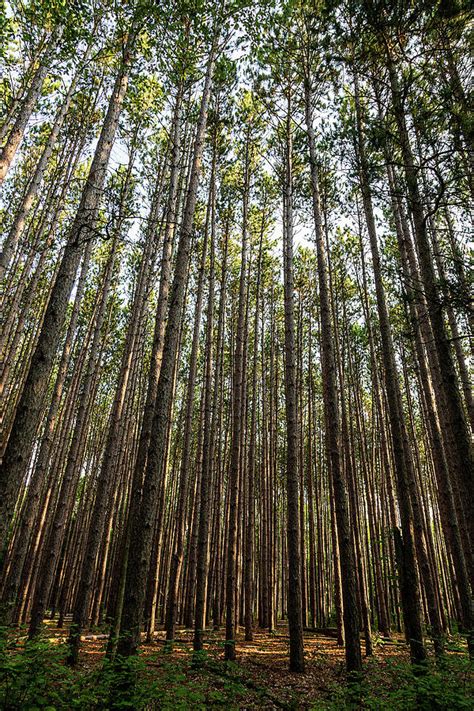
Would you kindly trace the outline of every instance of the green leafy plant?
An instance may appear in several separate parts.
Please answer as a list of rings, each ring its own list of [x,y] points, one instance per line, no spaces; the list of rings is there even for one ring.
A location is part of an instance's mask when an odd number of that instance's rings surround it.
[[[371,665],[373,671],[358,683],[332,685],[329,700],[316,703],[312,708],[316,711],[342,709],[368,709],[378,711],[389,708],[393,711],[459,711],[471,709],[474,696],[474,680],[471,662],[464,656],[446,656],[438,666],[430,668],[426,674],[417,675],[408,663],[377,662]]]
[[[148,655],[146,659],[141,655],[128,658],[105,659],[91,669],[71,668],[66,663],[68,649],[64,643],[55,643],[43,637],[28,642],[21,631],[14,634],[3,628],[0,632],[0,709],[7,711],[34,711],[41,709],[60,711],[74,709],[163,709],[171,711],[177,709],[206,709],[210,706],[237,708],[235,702],[246,690],[245,686],[231,676],[220,680],[212,670],[207,669],[208,655],[205,651],[201,653],[201,663],[196,671],[192,655],[183,659],[170,658],[163,650],[155,655]],[[209,682],[212,678],[212,688]]]

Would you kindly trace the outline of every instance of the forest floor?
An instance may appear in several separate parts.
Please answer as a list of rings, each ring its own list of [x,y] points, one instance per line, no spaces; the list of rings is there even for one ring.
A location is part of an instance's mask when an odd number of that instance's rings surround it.
[[[317,701],[330,697],[333,687],[344,681],[344,650],[337,646],[336,640],[309,632],[305,633],[306,674],[291,673],[288,669],[289,640],[287,630],[284,626],[279,626],[276,632],[255,631],[251,642],[245,641],[243,633],[237,633],[237,658],[235,663],[223,665],[224,641],[223,632],[207,632],[203,663],[200,667],[193,664],[192,645],[192,630],[179,629],[171,652],[165,650],[165,632],[158,632],[153,642],[142,646],[142,655],[147,664],[152,666],[158,675],[162,674],[168,679],[170,665],[177,663],[190,688],[205,690],[207,703],[214,701],[220,706],[221,695],[239,697],[237,708],[246,709],[256,708],[269,709],[310,709]],[[99,663],[103,655],[104,640],[85,638],[80,663],[87,667]],[[376,650],[379,664],[384,659],[399,661],[408,659],[405,645],[395,643]]]
[[[206,648],[197,665],[192,653],[192,630],[179,629],[171,651],[165,647],[164,632],[158,632],[152,644],[142,644],[139,672],[144,692],[133,703],[132,708],[155,709],[203,709],[224,707],[228,709],[354,709],[358,708],[399,710],[420,709],[443,709],[449,711],[474,708],[473,691],[473,677],[464,645],[459,638],[449,641],[445,662],[437,667],[431,659],[430,673],[419,681],[411,672],[407,647],[401,635],[395,635],[390,642],[374,638],[374,656],[364,659],[364,675],[355,692],[347,687],[344,669],[344,651],[333,638],[305,631],[306,674],[288,672],[288,631],[282,624],[273,634],[256,629],[252,643],[244,641],[243,633],[237,634],[237,661],[229,664],[223,661],[223,632],[206,631]],[[102,702],[90,702],[94,678],[99,679],[104,660],[105,634],[85,635],[75,678],[88,679],[89,690],[83,701],[38,705],[30,708],[117,708]],[[46,626],[44,642],[51,647],[60,647],[66,633],[51,621]],[[18,708],[7,704],[4,708]]]

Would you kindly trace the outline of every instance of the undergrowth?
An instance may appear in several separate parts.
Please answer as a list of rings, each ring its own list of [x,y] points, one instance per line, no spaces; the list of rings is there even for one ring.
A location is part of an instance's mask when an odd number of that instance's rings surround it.
[[[276,691],[265,687],[266,680],[257,683],[249,677],[244,667],[218,661],[203,651],[198,659],[188,656],[174,657],[162,649],[155,654],[141,655],[113,662],[104,660],[89,667],[70,668],[66,663],[67,648],[64,644],[41,638],[29,642],[21,632],[14,633],[0,630],[0,709],[7,711],[34,711],[43,709],[51,711],[117,709],[180,711],[190,709],[198,711],[213,708],[240,709],[277,707],[289,709],[310,708],[314,711],[332,711],[340,709],[356,709],[402,711],[452,711],[473,709],[474,690],[473,671],[467,655],[452,652],[422,675],[415,675],[409,664],[378,658],[368,661],[365,666],[365,673],[360,682],[345,685],[341,683],[329,685],[324,699],[312,703],[296,690],[290,703],[279,700]]]
[[[191,709],[202,710],[213,707],[239,708],[238,699],[245,687],[229,678],[210,689],[202,675],[197,677],[190,672],[189,660],[172,659],[162,651],[154,655],[147,655],[146,660],[141,655],[112,662],[105,660],[89,669],[69,667],[66,663],[67,649],[65,644],[57,644],[43,638],[28,642],[19,635],[6,634],[4,630],[0,635],[0,710],[5,711],[35,711],[40,709],[48,711],[111,709],[131,709],[135,710],[162,709],[166,711]]]
[[[312,706],[312,711],[326,711],[366,709],[372,711],[458,711],[474,709],[474,679],[472,663],[465,654],[447,655],[436,664],[432,664],[424,674],[416,673],[408,662],[401,663],[390,660],[373,659],[367,663],[364,677],[358,684],[332,685],[328,700],[319,702]]]

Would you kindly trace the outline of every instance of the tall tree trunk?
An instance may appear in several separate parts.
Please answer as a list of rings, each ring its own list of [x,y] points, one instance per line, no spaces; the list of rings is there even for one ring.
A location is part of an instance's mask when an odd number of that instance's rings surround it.
[[[397,485],[398,500],[402,527],[402,534],[399,539],[400,549],[400,588],[406,628],[410,646],[412,661],[417,664],[427,659],[423,639],[419,593],[419,584],[415,553],[415,533],[413,523],[413,500],[410,500],[410,492],[413,488],[414,473],[412,464],[406,448],[406,435],[399,382],[386,300],[383,286],[380,259],[370,189],[368,182],[368,163],[365,153],[358,82],[355,76],[356,117],[357,125],[357,148],[361,189],[366,221],[370,242],[375,281],[377,304],[381,335],[384,366],[385,383],[389,412],[391,437]]]
[[[37,563],[40,574],[34,596],[29,631],[30,638],[38,633],[43,618],[57,566],[58,557],[65,538],[66,526],[74,501],[80,473],[79,453],[85,440],[92,388],[98,367],[101,349],[102,329],[106,313],[108,297],[113,276],[117,242],[117,236],[113,241],[106,267],[94,324],[94,335],[91,347],[87,369],[81,389],[77,414],[70,446],[55,513],[47,539],[43,545],[42,555]]]
[[[32,113],[42,89],[46,77],[55,51],[60,40],[64,30],[64,26],[58,26],[53,31],[51,37],[45,50],[41,57],[39,65],[33,76],[29,87],[25,97],[21,103],[21,106],[14,124],[10,132],[6,142],[0,154],[0,186],[5,178],[21,142],[29,119]]]
[[[244,576],[245,596],[245,641],[252,641],[253,637],[254,593],[255,588],[254,575],[255,518],[255,481],[257,434],[257,409],[258,401],[257,378],[259,322],[262,262],[262,246],[265,229],[266,211],[264,203],[262,211],[259,248],[257,266],[256,298],[254,320],[252,382],[252,403],[250,429],[249,456],[248,467],[247,512],[245,550],[245,572]]]
[[[167,429],[168,410],[172,395],[172,378],[179,340],[179,324],[185,297],[186,275],[188,267],[192,231],[207,120],[207,114],[215,62],[216,42],[215,37],[208,61],[195,141],[190,180],[179,238],[173,282],[170,297],[162,360],[157,390],[156,401],[140,506],[131,522],[129,559],[127,566],[122,617],[122,630],[117,649],[118,654],[128,656],[136,652],[139,644],[152,532],[156,501],[163,465]],[[141,482],[134,481],[134,487],[141,487]]]
[[[199,518],[197,548],[196,575],[196,599],[193,647],[196,652],[203,648],[203,632],[206,622],[205,618],[208,576],[209,534],[211,479],[213,464],[211,457],[213,452],[212,440],[213,436],[212,426],[215,422],[213,408],[217,403],[212,396],[212,377],[213,361],[212,352],[214,296],[215,288],[215,241],[216,219],[215,154],[211,174],[211,191],[210,200],[211,222],[209,279],[207,309],[206,338],[206,358],[204,382],[204,397],[203,446]],[[217,151],[214,144],[213,152]]]
[[[227,564],[225,589],[226,605],[225,660],[232,661],[236,659],[235,638],[236,621],[235,616],[235,604],[237,553],[238,493],[241,457],[242,431],[242,408],[244,346],[245,334],[246,286],[248,243],[248,214],[250,167],[250,130],[247,126],[246,135],[244,167],[242,230],[241,256],[236,337],[233,366],[232,401],[232,431],[231,454],[229,469],[229,515],[227,545]]]
[[[188,495],[188,488],[191,448],[194,402],[198,359],[205,271],[209,236],[209,229],[214,230],[214,225],[210,226],[210,221],[214,216],[211,212],[214,191],[215,167],[215,154],[214,152],[210,181],[210,198],[207,211],[205,230],[198,281],[195,307],[193,333],[188,376],[182,455],[181,459],[176,516],[176,537],[171,562],[166,613],[166,637],[168,641],[174,640],[177,608],[177,597],[184,551],[185,521],[185,508]]]
[[[387,58],[393,107],[398,133],[408,194],[408,206],[413,217],[414,231],[419,259],[421,277],[426,297],[435,346],[439,362],[444,400],[454,436],[450,454],[456,460],[459,483],[466,520],[470,522],[470,534],[474,537],[474,464],[471,440],[463,408],[459,385],[444,321],[443,309],[431,254],[426,222],[418,181],[417,170],[411,146],[403,108],[403,99],[394,61],[391,55],[391,51],[387,46]]]
[[[293,170],[291,104],[291,87],[288,87],[288,98],[286,128],[286,143],[283,197],[284,201],[283,245],[284,269],[284,311],[285,333],[285,381],[286,435],[287,531],[288,565],[288,620],[290,639],[290,670],[296,672],[305,672],[303,636],[301,573],[301,561],[299,513],[298,437],[298,411],[297,407],[294,305],[293,244]]]
[[[343,600],[343,611],[347,672],[359,672],[362,668],[359,623],[360,616],[357,599],[356,578],[353,544],[350,528],[348,497],[339,448],[339,418],[336,383],[335,360],[333,350],[333,332],[331,317],[325,249],[320,204],[318,171],[315,139],[312,118],[312,93],[309,76],[305,81],[305,114],[310,160],[314,220],[315,224],[318,268],[318,278],[321,309],[321,337],[323,384],[323,392],[329,472],[333,483],[339,546],[340,550]]]
[[[57,112],[43,150],[25,194],[22,199],[21,204],[15,216],[11,227],[3,245],[0,255],[0,282],[9,266],[17,245],[25,229],[26,221],[40,187],[44,175],[71,103],[76,86],[80,77],[80,70],[88,58],[92,49],[92,42],[90,42],[81,60],[81,65],[76,71],[62,104]]]
[[[0,551],[4,550],[6,543],[6,533],[41,418],[43,401],[66,316],[68,303],[85,243],[94,237],[99,205],[110,155],[127,86],[132,57],[134,35],[130,34],[126,45],[120,70],[117,76],[104,123],[82,195],[80,204],[70,231],[50,297],[21,397],[18,404],[11,432],[0,468]]]

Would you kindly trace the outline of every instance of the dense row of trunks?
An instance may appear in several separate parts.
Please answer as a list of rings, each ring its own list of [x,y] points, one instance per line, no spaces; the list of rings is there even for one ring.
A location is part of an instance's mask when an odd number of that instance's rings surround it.
[[[426,661],[428,636],[440,656],[446,635],[458,626],[473,646],[473,400],[467,360],[472,313],[462,237],[472,188],[468,103],[463,86],[464,14],[442,17],[439,9],[413,3],[409,43],[400,31],[406,16],[368,1],[312,12],[303,4],[278,9],[209,3],[209,12],[191,17],[180,1],[158,10],[137,1],[130,10],[102,8],[83,20],[88,31],[76,41],[74,68],[64,67],[67,92],[47,105],[47,81],[61,70],[73,19],[55,16],[30,37],[31,64],[22,73],[19,63],[3,119],[0,173],[2,184],[2,451],[0,501],[2,619],[9,624],[26,623],[34,637],[49,613],[69,628],[70,662],[77,662],[83,631],[102,624],[110,631],[108,655],[130,655],[163,624],[171,644],[179,624],[194,628],[194,650],[203,650],[206,628],[225,626],[225,659],[236,659],[236,628],[243,626],[248,641],[256,624],[271,630],[287,619],[291,670],[304,671],[304,629],[335,626],[351,673],[362,669],[361,634],[366,655],[372,654],[374,629],[384,636],[403,629],[414,664]],[[232,70],[235,34],[259,51],[253,90],[240,86]],[[436,129],[422,124],[415,102],[441,102],[449,90],[445,121]],[[163,89],[148,88],[136,105],[129,97],[158,65]],[[29,134],[32,117],[44,111],[44,136]],[[114,167],[113,148],[126,145],[126,165]],[[113,39],[101,47],[100,23],[114,27]],[[302,221],[311,237],[302,245],[295,236]],[[435,73],[443,90],[425,86]],[[335,128],[326,127],[328,103]],[[101,65],[105,49],[114,60]]]

